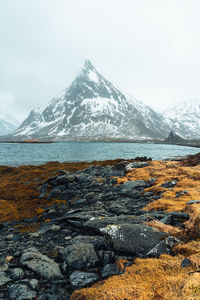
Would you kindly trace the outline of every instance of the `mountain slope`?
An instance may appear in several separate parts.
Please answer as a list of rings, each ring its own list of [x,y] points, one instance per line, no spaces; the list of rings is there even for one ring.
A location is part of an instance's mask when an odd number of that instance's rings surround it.
[[[16,131],[16,126],[15,126],[9,122],[4,120],[0,119],[0,136],[9,134],[13,132],[14,132],[15,129]]]
[[[184,101],[178,104],[171,109],[166,110],[163,115],[169,125],[173,130],[174,131],[186,138],[191,139],[199,139],[200,137],[200,99],[195,99],[188,101]]]
[[[80,73],[75,79],[63,95],[53,99],[47,106],[39,109],[32,110],[27,118],[15,132],[15,136],[48,137],[67,139],[80,138],[103,138],[107,137],[114,138],[165,138],[168,134],[170,130],[168,125],[160,114],[158,114],[149,107],[137,100],[128,96],[121,92],[100,74],[93,66],[90,61],[86,61],[83,68]]]

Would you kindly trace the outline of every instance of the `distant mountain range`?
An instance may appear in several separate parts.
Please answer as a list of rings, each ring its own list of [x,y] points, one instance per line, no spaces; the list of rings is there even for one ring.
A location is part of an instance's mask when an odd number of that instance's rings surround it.
[[[11,123],[7,121],[0,119],[0,135],[7,135],[15,131],[17,127],[15,126]]]
[[[138,100],[123,93],[97,71],[90,61],[87,60],[84,65],[81,71],[61,96],[52,99],[50,103],[46,106],[41,108],[32,110],[29,115],[17,129],[11,137],[18,138],[28,138],[64,140],[78,140],[105,139],[109,138],[118,139],[165,139],[168,135],[170,131],[176,132],[184,138],[191,138],[196,139],[200,138],[200,100],[181,103],[170,110],[165,111],[163,115],[158,113]]]
[[[200,100],[198,99],[193,99],[189,101],[185,101],[178,104],[171,109],[166,110],[163,115],[165,118],[170,127],[176,132],[186,138],[191,139],[199,139],[200,137]]]

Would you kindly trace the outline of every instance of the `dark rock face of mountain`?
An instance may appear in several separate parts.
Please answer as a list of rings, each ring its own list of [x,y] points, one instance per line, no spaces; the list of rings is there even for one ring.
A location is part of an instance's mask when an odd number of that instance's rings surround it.
[[[178,134],[176,132],[172,131],[171,131],[168,136],[168,138],[163,141],[166,143],[175,144],[182,143],[186,142],[186,140]]]
[[[170,129],[162,116],[150,108],[139,101],[128,96],[121,92],[100,74],[95,68],[90,61],[86,61],[83,68],[80,73],[66,90],[64,94],[52,100],[47,106],[39,109],[32,110],[27,118],[16,131],[14,136],[25,136],[46,138],[49,137],[60,139],[103,138],[107,137],[112,138],[165,138]]]

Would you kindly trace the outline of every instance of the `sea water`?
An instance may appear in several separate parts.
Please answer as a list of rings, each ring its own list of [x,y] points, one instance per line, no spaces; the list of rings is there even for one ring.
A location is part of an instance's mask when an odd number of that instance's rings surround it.
[[[43,164],[50,161],[69,162],[84,161],[103,160],[118,159],[116,158],[131,159],[139,156],[141,157],[145,156],[154,160],[158,160],[178,156],[183,156],[193,154],[200,152],[199,148],[188,147],[173,145],[154,144],[132,143],[114,143],[92,142],[61,142],[57,143],[37,144],[31,143],[0,143],[0,165],[18,166],[21,165],[36,165]]]

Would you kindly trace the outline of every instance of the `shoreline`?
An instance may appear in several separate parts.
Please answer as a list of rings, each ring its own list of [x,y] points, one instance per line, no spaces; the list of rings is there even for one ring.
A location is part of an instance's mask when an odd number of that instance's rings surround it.
[[[198,221],[200,217],[199,205],[197,200],[200,195],[199,181],[200,175],[199,167],[200,163],[200,153],[178,161],[154,161],[143,158],[139,158],[126,161],[122,159],[106,161],[64,163],[50,162],[41,166],[0,167],[0,191],[3,198],[0,202],[0,210],[1,222],[0,254],[5,256],[4,268],[5,272],[0,277],[3,283],[2,288],[6,285],[9,289],[0,291],[1,299],[12,299],[13,290],[23,290],[27,297],[46,297],[50,294],[61,299],[68,299],[75,300],[86,299],[109,300],[113,298],[121,300],[125,299],[132,300],[134,295],[138,295],[137,299],[153,300],[159,292],[162,300],[162,294],[177,300],[186,294],[193,295],[195,289],[189,287],[195,286],[191,279],[195,277],[187,272],[195,272],[198,268],[195,264],[200,254],[198,241],[200,228]],[[28,281],[28,285],[23,284]]]
[[[54,139],[50,140],[8,140],[1,140],[0,138],[0,143],[9,143],[36,144],[42,144],[57,143],[74,142],[78,142],[91,143],[89,142],[96,143],[129,143],[146,144],[150,144],[175,145],[180,146],[191,147],[200,148],[200,140],[187,140],[180,142],[176,142],[165,140],[158,140],[154,139],[150,140],[150,139],[145,140],[119,139],[79,139],[59,140]]]

